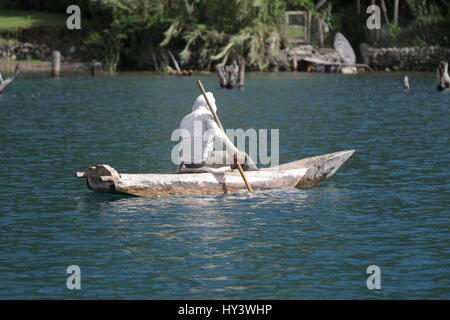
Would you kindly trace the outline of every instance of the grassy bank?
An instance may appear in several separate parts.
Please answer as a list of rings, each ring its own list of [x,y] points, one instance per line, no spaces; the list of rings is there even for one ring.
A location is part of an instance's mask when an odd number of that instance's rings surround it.
[[[0,72],[5,76],[13,72],[15,65],[19,64],[22,71],[45,71],[51,69],[51,62],[47,61],[37,60],[15,60],[4,58],[0,58]]]
[[[7,30],[16,30],[20,28],[26,28],[38,26],[64,26],[66,22],[67,16],[63,14],[50,13],[44,12],[25,11],[19,10],[0,10],[0,31]]]

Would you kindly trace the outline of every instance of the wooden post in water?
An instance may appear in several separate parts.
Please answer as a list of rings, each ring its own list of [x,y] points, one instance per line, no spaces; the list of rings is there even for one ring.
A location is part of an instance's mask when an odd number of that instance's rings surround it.
[[[239,56],[239,75],[238,84],[239,88],[244,88],[245,78],[245,60],[243,56]]]
[[[20,68],[18,64],[17,64],[14,70],[14,74],[4,79],[2,77],[0,73],[0,93],[11,83],[15,80],[15,79],[20,73]]]
[[[91,64],[90,69],[91,76],[101,76],[102,71],[102,67],[101,63],[94,60]]]
[[[446,87],[444,73],[444,63],[442,62],[439,63],[437,70],[437,89],[438,91],[442,91],[446,90]]]
[[[52,56],[52,77],[59,77],[60,73],[60,69],[61,53],[58,51],[53,51]]]

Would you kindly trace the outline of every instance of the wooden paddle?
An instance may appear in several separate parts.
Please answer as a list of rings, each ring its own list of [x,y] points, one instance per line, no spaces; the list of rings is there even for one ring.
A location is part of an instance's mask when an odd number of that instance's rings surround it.
[[[197,80],[198,85],[203,95],[212,114],[216,123],[223,132],[225,132],[218,117],[216,113],[213,109],[209,101],[204,88],[200,80]],[[247,180],[243,170],[240,163],[238,161],[237,163],[237,167],[240,173],[249,192],[253,192],[253,191],[250,185]]]

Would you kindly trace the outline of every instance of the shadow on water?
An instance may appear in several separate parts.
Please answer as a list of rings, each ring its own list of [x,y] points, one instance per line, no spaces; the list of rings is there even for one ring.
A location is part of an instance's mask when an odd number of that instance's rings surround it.
[[[109,202],[120,201],[126,199],[135,199],[139,198],[138,196],[130,195],[131,194],[119,193],[114,194],[112,193],[103,193],[91,191],[87,192],[86,191],[86,195],[85,199],[88,199],[87,202],[95,203],[98,202]]]

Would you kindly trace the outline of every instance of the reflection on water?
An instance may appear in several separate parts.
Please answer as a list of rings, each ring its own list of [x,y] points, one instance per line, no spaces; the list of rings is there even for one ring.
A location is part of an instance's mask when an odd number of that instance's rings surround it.
[[[94,164],[106,163],[122,172],[171,172],[176,168],[170,161],[170,134],[190,108],[198,93],[194,81],[142,73],[98,78],[78,76],[54,79],[41,75],[24,76],[0,96],[0,167],[2,199],[0,205],[0,298],[142,298],[156,299],[235,298],[449,298],[448,202],[449,178],[448,168],[449,96],[435,93],[433,74],[408,74],[414,86],[407,94],[401,88],[404,75],[370,73],[354,76],[290,73],[248,75],[245,91],[218,90],[216,76],[200,77],[205,87],[215,92],[220,118],[226,128],[280,128],[280,163],[341,150],[356,149],[355,153],[331,179],[312,189],[244,192],[214,196],[179,196],[156,198],[143,198],[95,193],[87,189],[84,181],[74,178],[74,173]],[[68,291],[65,286],[67,265],[78,264],[82,272],[82,291]],[[372,264],[380,265],[382,275],[382,290],[374,292],[366,288],[366,267]],[[35,91],[42,93],[36,100],[29,97]]]

